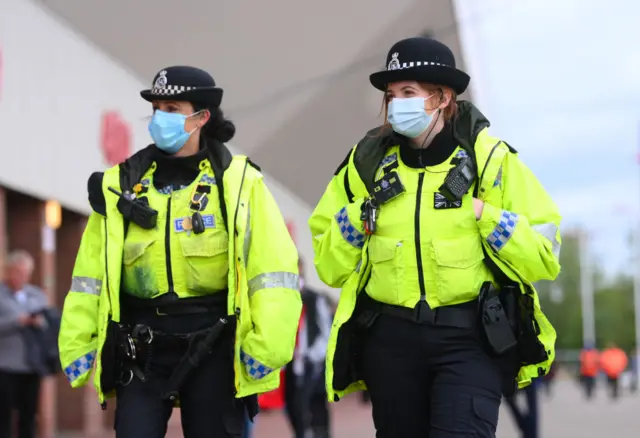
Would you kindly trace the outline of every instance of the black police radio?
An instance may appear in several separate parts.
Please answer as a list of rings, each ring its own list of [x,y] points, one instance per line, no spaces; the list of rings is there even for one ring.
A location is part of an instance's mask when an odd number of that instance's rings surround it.
[[[463,197],[468,191],[473,184],[476,176],[475,167],[471,158],[469,157],[464,157],[459,159],[458,164],[450,170],[446,177],[444,182],[438,189],[441,194],[450,201],[461,201]]]

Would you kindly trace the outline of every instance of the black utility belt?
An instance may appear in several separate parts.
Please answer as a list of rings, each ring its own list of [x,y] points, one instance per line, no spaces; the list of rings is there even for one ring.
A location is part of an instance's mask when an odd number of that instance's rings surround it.
[[[384,314],[411,321],[419,324],[441,326],[464,328],[468,329],[477,327],[477,313],[478,305],[476,300],[471,302],[462,304],[442,307],[435,309],[431,309],[426,301],[420,300],[414,308],[410,308],[383,303],[376,301],[363,292],[358,301],[359,312],[358,319],[361,324],[367,326],[371,324],[367,320],[373,320],[378,314]]]
[[[365,292],[359,297],[357,307],[357,323],[364,328],[372,325],[378,315],[383,314],[392,316],[423,325],[454,327],[466,329],[479,329],[492,353],[498,356],[502,355],[517,346],[520,335],[520,324],[519,306],[516,302],[519,291],[510,286],[504,287],[502,291],[494,287],[491,282],[485,282],[482,286],[477,299],[466,303],[431,309],[426,300],[421,299],[413,309],[379,302],[368,296]]]
[[[107,332],[107,337],[103,351],[103,370],[101,378],[102,387],[105,392],[109,392],[119,387],[126,387],[136,378],[143,382],[147,382],[149,375],[149,364],[155,348],[171,346],[176,342],[182,343],[185,347],[185,353],[179,363],[173,371],[161,396],[165,400],[175,401],[184,382],[190,373],[197,368],[207,355],[211,354],[214,345],[223,332],[229,321],[227,317],[221,317],[212,326],[205,329],[185,334],[164,333],[142,324],[131,326],[110,320]]]
[[[228,291],[224,290],[203,297],[183,298],[179,298],[174,294],[163,295],[159,297],[151,299],[145,299],[136,297],[125,292],[121,294],[121,307],[134,314],[139,315],[147,314],[179,316],[180,315],[192,315],[212,313],[226,314]]]

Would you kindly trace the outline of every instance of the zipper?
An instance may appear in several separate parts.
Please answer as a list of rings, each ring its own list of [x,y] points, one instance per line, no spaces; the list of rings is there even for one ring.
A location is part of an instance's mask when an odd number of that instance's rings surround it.
[[[426,291],[424,279],[424,273],[422,259],[420,227],[420,219],[421,201],[424,178],[424,171],[419,176],[417,193],[416,198],[416,204],[414,221],[415,231],[415,235],[416,257],[419,281],[420,293],[420,301],[426,301]]]
[[[109,291],[108,274],[108,231],[107,220],[105,217],[104,222],[105,242],[104,246],[105,260],[105,274],[104,276],[105,288],[102,289],[107,293],[107,298],[109,303],[110,311],[107,318],[107,325],[111,318],[111,313],[113,309],[111,302]],[[101,378],[100,377],[100,382],[99,401],[102,411],[107,411],[107,402],[105,399],[103,394]],[[98,356],[95,359],[96,363],[98,360]],[[98,353],[96,349],[96,357]],[[101,373],[105,371],[102,369]],[[104,341],[103,344],[101,348],[104,346]]]
[[[165,250],[166,264],[168,287],[168,293],[174,292],[173,276],[172,275],[170,238],[171,234],[171,202],[173,196],[169,195],[167,206],[167,212],[165,228]]]

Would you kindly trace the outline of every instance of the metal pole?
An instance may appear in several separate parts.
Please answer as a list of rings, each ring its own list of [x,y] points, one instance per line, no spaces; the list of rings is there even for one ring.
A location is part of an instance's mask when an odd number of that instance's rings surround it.
[[[640,214],[632,219],[632,233],[633,231],[632,248],[633,257],[632,261],[634,280],[634,300],[635,329],[636,349],[640,352]],[[639,123],[638,140],[638,147],[636,159],[636,164],[640,166],[640,125]],[[640,181],[640,171],[639,173],[639,183]]]
[[[580,286],[582,309],[583,337],[583,346],[595,345],[595,325],[594,302],[594,294],[593,275],[588,242],[589,236],[585,230],[580,230],[579,235],[579,241],[580,281]]]
[[[632,231],[633,231],[632,251],[633,255],[632,261],[634,281],[633,283],[634,295],[634,299],[635,331],[635,341],[637,351],[640,351],[640,226],[637,224],[638,220],[634,218]]]

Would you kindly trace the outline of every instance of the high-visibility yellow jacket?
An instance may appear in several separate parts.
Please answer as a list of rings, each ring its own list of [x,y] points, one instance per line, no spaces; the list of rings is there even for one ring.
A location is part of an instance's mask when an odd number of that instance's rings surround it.
[[[237,316],[234,365],[236,398],[274,390],[279,384],[279,372],[274,372],[292,359],[298,321],[301,309],[298,281],[297,251],[276,203],[264,183],[262,173],[245,157],[228,155],[228,167],[223,175],[224,197],[228,217],[227,232],[231,236],[228,248],[228,314]],[[152,163],[145,154],[146,148],[124,163],[106,171],[102,180],[102,193],[107,207],[101,213],[93,212],[89,218],[80,246],[74,269],[71,289],[65,299],[59,339],[60,356],[63,369],[73,387],[80,387],[89,380],[91,370],[95,367],[94,382],[101,402],[114,394],[103,394],[100,387],[101,353],[109,320],[119,321],[120,315],[119,297],[123,270],[124,222],[117,206],[118,197],[107,189],[111,186],[122,192],[130,190]],[[133,180],[122,173],[130,172],[132,167],[137,167]],[[128,180],[129,184],[122,186],[121,182]]]
[[[420,201],[427,207],[422,219],[430,217],[431,221],[421,228],[428,231],[420,243],[427,286],[427,300],[432,308],[469,301],[477,297],[481,282],[494,278],[483,264],[483,246],[489,256],[506,276],[520,285],[521,291],[532,296],[534,317],[539,329],[538,339],[545,352],[546,359],[539,363],[521,367],[517,380],[520,387],[526,386],[533,379],[547,372],[554,357],[555,331],[540,309],[538,297],[532,283],[541,279],[554,280],[560,271],[558,259],[560,244],[559,226],[561,217],[555,204],[532,173],[506,144],[488,133],[488,121],[469,102],[460,102],[458,118],[454,127],[454,137],[474,150],[481,179],[477,197],[485,202],[482,217],[476,221],[473,214],[471,189],[462,202],[463,207],[448,210],[439,224],[434,221],[435,195],[451,165],[444,162],[439,171],[442,179],[439,184],[431,180]],[[358,379],[352,364],[354,336],[350,321],[358,295],[367,283],[367,292],[377,300],[413,308],[419,297],[417,279],[415,261],[404,256],[419,243],[406,239],[407,231],[393,228],[404,217],[414,217],[416,187],[406,187],[414,196],[401,196],[381,206],[378,230],[373,236],[366,237],[360,216],[363,202],[369,195],[367,179],[376,180],[382,175],[382,169],[397,151],[397,146],[378,140],[373,146],[364,140],[355,146],[335,174],[309,221],[315,253],[315,263],[319,276],[327,285],[342,289],[328,348],[326,374],[329,400],[333,401],[348,393],[366,386]],[[406,175],[410,186],[418,169],[406,170],[400,162],[397,172]]]

